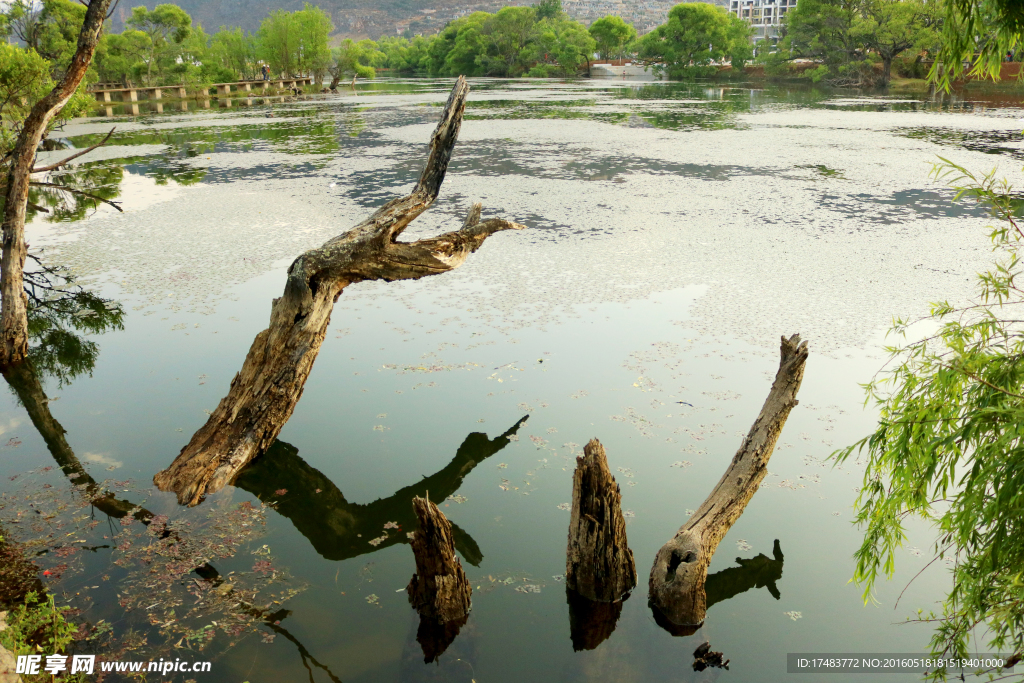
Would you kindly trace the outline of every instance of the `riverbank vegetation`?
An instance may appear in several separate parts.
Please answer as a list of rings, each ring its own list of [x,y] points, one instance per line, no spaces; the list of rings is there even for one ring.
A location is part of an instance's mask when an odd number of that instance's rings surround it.
[[[209,34],[180,7],[170,3],[133,8],[121,33],[105,30],[86,81],[136,86],[181,85],[195,92],[216,83],[261,79],[267,71],[275,77],[312,77],[318,86],[334,87],[347,78],[374,78],[379,70],[402,76],[572,77],[585,74],[593,60],[630,59],[659,74],[673,79],[732,77],[753,60],[768,78],[799,78],[836,86],[875,87],[888,85],[893,78],[930,78],[947,87],[955,77],[992,77],[1006,53],[1014,49],[1013,16],[1008,15],[1007,28],[978,33],[977,14],[968,0],[960,14],[949,14],[956,1],[943,5],[921,0],[803,0],[783,16],[778,39],[751,45],[752,26],[723,8],[707,3],[682,3],[669,10],[666,22],[643,35],[617,15],[599,18],[588,27],[568,16],[558,0],[541,0],[533,6],[504,7],[496,12],[476,12],[453,20],[436,34],[337,41],[329,15],[311,3],[296,11],[277,10],[266,16],[255,33],[224,26]],[[39,82],[30,75],[40,59],[47,64],[52,78],[60,78],[60,64],[68,62],[82,20],[83,8],[70,0],[14,0],[0,15],[0,34],[17,41],[6,53],[0,87],[12,91]],[[977,45],[965,43],[960,28],[967,27],[979,35]],[[949,66],[930,71],[937,60]],[[969,58],[977,50],[978,61]]]
[[[866,599],[880,577],[894,574],[897,551],[906,538],[905,520],[912,515],[932,521],[938,533],[932,560],[952,567],[954,581],[939,613],[920,614],[919,620],[936,626],[932,651],[954,657],[980,649],[976,640],[979,625],[991,652],[1011,653],[1018,662],[1024,653],[1024,493],[1024,448],[1019,427],[1024,379],[1024,339],[1015,310],[1024,300],[1016,281],[1021,277],[1024,234],[1018,221],[1020,206],[1010,186],[992,173],[979,177],[963,167],[944,160],[934,171],[935,178],[948,181],[957,189],[957,199],[973,200],[988,206],[997,222],[989,234],[999,259],[990,271],[979,274],[977,296],[968,305],[935,302],[926,321],[938,326],[938,331],[919,340],[890,347],[893,362],[878,378],[867,385],[868,397],[878,406],[881,416],[876,432],[835,455],[840,463],[864,451],[868,455],[863,487],[857,501],[857,521],[867,529],[857,556],[856,579],[864,584]],[[897,319],[891,333],[897,337],[912,335],[911,321]]]

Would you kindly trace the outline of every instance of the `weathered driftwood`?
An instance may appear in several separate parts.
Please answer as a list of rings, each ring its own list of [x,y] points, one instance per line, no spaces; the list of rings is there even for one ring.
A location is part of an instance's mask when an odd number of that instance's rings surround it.
[[[176,492],[180,504],[194,505],[229,482],[251,459],[271,445],[294,410],[324,338],[334,304],[346,286],[359,281],[413,279],[443,273],[458,267],[494,232],[525,227],[499,218],[480,222],[481,206],[475,203],[460,230],[409,243],[396,241],[405,228],[434,203],[442,184],[462,120],[468,89],[465,78],[458,78],[431,139],[429,156],[416,188],[407,196],[387,203],[366,220],[345,233],[298,257],[290,266],[284,294],[273,302],[269,328],[257,335],[239,372],[231,382],[230,391],[169,467],[153,477],[159,489]]]
[[[415,497],[412,502],[419,521],[419,528],[415,531],[411,543],[416,561],[416,572],[407,587],[410,602],[421,615],[442,623],[458,620],[466,616],[471,608],[471,587],[459,560],[456,556],[450,523],[437,506],[426,498]]]
[[[2,254],[0,260],[0,368],[22,362],[27,355],[28,345],[27,297],[23,289],[23,273],[27,250],[24,234],[30,179],[39,145],[49,123],[63,108],[73,95],[86,74],[98,42],[111,0],[89,0],[75,52],[65,74],[51,91],[34,104],[22,127],[10,156],[8,173],[6,178],[2,225]]]
[[[723,476],[709,496],[669,542],[658,551],[650,574],[649,585],[649,599],[657,615],[671,624],[682,626],[694,626],[702,623],[706,613],[705,585],[709,563],[719,543],[742,513],[767,473],[766,467],[789,413],[797,403],[796,396],[801,383],[808,351],[807,344],[795,335],[781,340],[781,362],[770,392],[757,418]]]
[[[567,587],[566,595],[569,608],[570,636],[574,651],[593,650],[610,637],[614,630],[621,614],[624,599],[610,602],[589,600]]]
[[[584,457],[578,457],[573,479],[572,505],[568,537],[566,567],[566,586],[588,600],[608,602],[619,600],[636,586],[637,576],[632,552],[628,547],[625,524],[621,509],[621,492],[609,469],[604,448],[597,439],[593,439],[584,447]]]

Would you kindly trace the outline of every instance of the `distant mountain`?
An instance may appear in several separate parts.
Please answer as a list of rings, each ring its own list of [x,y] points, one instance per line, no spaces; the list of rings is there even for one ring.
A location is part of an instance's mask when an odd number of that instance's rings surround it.
[[[325,11],[335,24],[335,39],[377,39],[386,35],[429,35],[437,32],[453,19],[477,11],[495,12],[503,6],[535,4],[536,0],[316,0],[313,4]],[[277,9],[291,11],[303,9],[304,0],[121,0],[112,20],[114,30],[121,31],[134,6],[145,6],[152,8],[161,2],[171,1],[182,7],[209,33],[217,31],[221,26],[238,27],[253,33],[269,13]],[[633,24],[642,34],[665,21],[668,9],[677,2],[687,0],[563,0],[563,5],[569,15],[588,24],[598,17],[614,14]]]
[[[312,3],[326,12],[335,24],[337,38],[377,39],[384,35],[401,35],[407,31],[427,35],[435,33],[453,18],[477,11],[496,11],[503,6],[531,4],[525,1],[475,0],[318,0]],[[184,9],[209,33],[215,32],[220,26],[239,27],[247,31],[256,31],[264,18],[277,8],[289,11],[302,10],[304,0],[170,0]],[[121,0],[112,20],[114,30],[121,31],[134,6],[153,7],[162,0]]]

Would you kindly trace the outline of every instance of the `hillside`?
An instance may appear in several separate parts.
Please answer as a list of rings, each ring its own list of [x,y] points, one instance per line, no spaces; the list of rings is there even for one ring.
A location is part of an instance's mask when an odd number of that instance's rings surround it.
[[[378,39],[383,35],[422,34],[427,35],[435,33],[454,18],[476,11],[494,12],[506,5],[529,5],[535,0],[318,0],[313,3],[328,13],[335,25],[335,38]],[[256,31],[264,17],[275,9],[302,10],[304,0],[169,0],[185,9],[208,32],[216,31],[220,26],[240,27],[248,31]],[[599,16],[614,14],[633,24],[642,34],[664,21],[673,2],[657,0],[563,0],[563,5],[570,16],[588,24]],[[113,30],[120,31],[133,6],[143,5],[151,8],[161,0],[121,0],[113,18]]]
[[[409,30],[413,33],[431,34],[436,32],[453,18],[475,11],[495,11],[504,5],[529,3],[494,0],[319,0],[314,3],[327,13],[335,24],[337,38],[379,38],[384,35],[399,35]],[[184,9],[210,33],[221,26],[240,27],[248,31],[257,30],[263,18],[275,9],[302,10],[304,0],[170,0]],[[132,7],[142,5],[152,8],[157,2],[153,0],[121,0],[113,18],[113,28],[119,32]]]

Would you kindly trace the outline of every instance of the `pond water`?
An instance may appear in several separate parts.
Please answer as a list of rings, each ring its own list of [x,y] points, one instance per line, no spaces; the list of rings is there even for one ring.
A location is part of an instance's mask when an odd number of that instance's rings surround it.
[[[450,80],[382,80],[343,95],[295,101],[239,100],[171,112],[109,110],[68,124],[61,134],[67,146],[88,147],[116,126],[110,144],[84,157],[74,176],[125,211],[73,205],[33,219],[27,238],[47,263],[69,266],[92,291],[122,305],[123,329],[79,335],[99,346],[91,371],[43,374],[51,431],[10,392],[0,402],[3,487],[13,498],[26,492],[20,473],[76,457],[94,480],[118,479],[119,496],[158,515],[204,515],[242,503],[266,503],[266,534],[211,564],[220,575],[249,572],[266,555],[285,577],[276,591],[300,590],[257,632],[231,633],[214,621],[204,652],[186,637],[171,656],[212,662],[213,672],[192,678],[221,681],[762,681],[786,678],[786,652],[925,653],[931,633],[927,626],[900,624],[920,610],[934,610],[948,588],[948,564],[937,561],[908,585],[932,558],[933,532],[914,521],[895,573],[866,606],[851,578],[860,535],[850,520],[862,473],[856,463],[834,468],[824,458],[873,429],[860,386],[882,366],[884,334],[893,316],[920,317],[934,300],[966,301],[990,259],[986,215],[928,178],[938,156],[1021,183],[1022,113],[1011,100],[867,97],[802,88],[664,83],[474,80],[460,139],[438,203],[407,230],[410,239],[450,229],[476,200],[485,214],[525,223],[529,230],[496,234],[456,272],[412,282],[358,284],[344,291],[301,401],[275,446],[222,492],[183,514],[170,495],[151,490],[152,475],[167,466],[227,391],[295,256],[350,227],[416,182]],[[646,578],[655,553],[711,491],[760,408],[778,365],[778,337],[799,332],[811,344],[805,379],[763,485],[713,557],[707,621],[693,636],[675,636],[657,625],[646,600]],[[607,639],[592,649],[574,650],[563,576],[574,456],[592,436],[601,439],[618,480],[640,581]],[[413,574],[411,497],[428,492],[454,524],[457,549],[475,591],[470,619],[439,661],[425,665],[404,588]],[[51,585],[88,619],[159,643],[159,602],[124,613],[127,575],[109,546],[72,556],[79,568]],[[705,640],[731,660],[728,670],[692,671],[693,650]],[[29,476],[30,485],[69,489],[68,479],[57,469]],[[119,526],[95,510],[102,524],[87,532],[99,547]],[[147,645],[124,658],[147,659]]]

